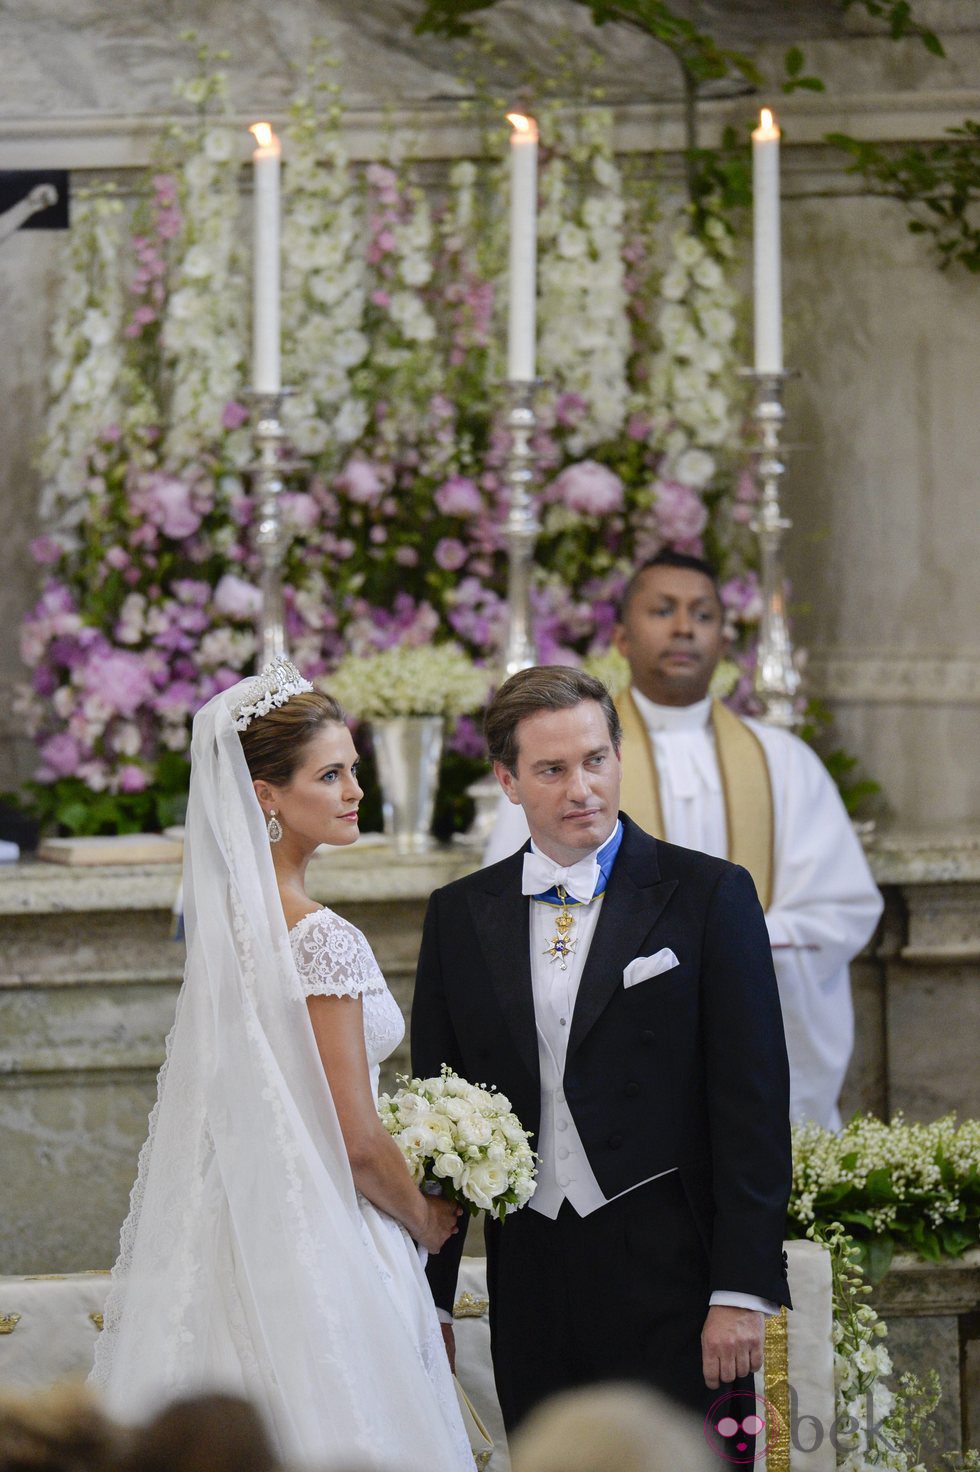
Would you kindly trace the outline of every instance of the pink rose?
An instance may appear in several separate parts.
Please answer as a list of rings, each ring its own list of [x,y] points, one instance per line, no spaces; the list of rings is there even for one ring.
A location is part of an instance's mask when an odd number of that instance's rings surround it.
[[[378,467],[374,463],[359,455],[354,455],[338,478],[338,484],[346,493],[349,499],[355,503],[369,505],[379,500],[384,494],[386,486]]]
[[[321,511],[314,497],[304,492],[282,494],[281,502],[285,515],[297,530],[307,534],[319,524]]]
[[[690,542],[699,538],[707,522],[707,513],[695,490],[674,481],[658,481],[655,486],[655,500],[654,513],[659,533],[666,542],[673,544]]]
[[[619,510],[623,507],[623,486],[619,477],[606,467],[591,459],[569,466],[559,474],[546,491],[547,499],[562,502],[572,510],[580,514],[601,517]]]
[[[226,573],[220,579],[215,589],[214,598],[214,605],[218,612],[227,617],[242,620],[251,619],[257,615],[261,607],[261,592],[250,583],[234,574]]]
[[[483,509],[483,503],[479,491],[472,480],[464,476],[454,475],[436,490],[434,499],[438,509],[443,515],[461,517],[471,517],[479,515]]]
[[[118,784],[120,792],[127,793],[136,793],[144,790],[148,785],[148,776],[144,769],[134,764],[125,764],[120,769],[118,775]]]

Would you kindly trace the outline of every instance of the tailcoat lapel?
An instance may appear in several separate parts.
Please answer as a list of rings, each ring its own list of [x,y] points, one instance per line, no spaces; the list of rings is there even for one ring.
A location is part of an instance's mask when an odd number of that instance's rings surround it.
[[[520,852],[488,873],[488,882],[485,888],[474,890],[469,896],[472,917],[483,957],[518,1053],[535,1082],[539,1082],[539,1062],[530,963],[529,900],[521,893],[524,847]]]
[[[605,894],[579,988],[572,1020],[567,1057],[571,1057],[621,985],[625,966],[638,955],[640,947],[668,903],[677,885],[677,880],[663,881],[660,877],[656,842],[623,815],[624,837]]]

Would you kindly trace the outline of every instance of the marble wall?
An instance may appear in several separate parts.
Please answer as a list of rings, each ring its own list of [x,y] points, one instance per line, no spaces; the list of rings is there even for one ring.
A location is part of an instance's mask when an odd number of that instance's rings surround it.
[[[868,196],[820,140],[833,127],[880,139],[934,138],[967,115],[980,115],[980,15],[973,0],[928,0],[922,12],[947,40],[948,60],[935,62],[915,43],[891,43],[852,13],[845,19],[810,1],[792,8],[810,63],[829,83],[826,95],[788,97],[780,108],[786,134],[784,224],[788,359],[803,372],[789,393],[791,457],[785,500],[795,523],[789,555],[800,641],[810,648],[811,685],[834,709],[836,732],[885,786],[883,810],[905,826],[939,827],[980,821],[980,773],[974,751],[980,687],[980,520],[976,513],[980,423],[975,404],[980,352],[978,285],[965,273],[939,273],[922,241],[908,234],[900,205]],[[412,3],[366,0],[352,13],[340,0],[285,0],[269,21],[256,1],[133,8],[111,0],[18,0],[0,13],[0,43],[6,62],[0,133],[6,167],[70,165],[79,179],[111,170],[125,188],[129,168],[146,160],[176,74],[187,68],[177,32],[196,23],[204,39],[231,47],[232,104],[245,113],[283,103],[313,33],[327,34],[345,58],[343,74],[354,152],[370,157],[386,104],[409,110],[423,151],[434,158],[467,152],[474,139],[444,111],[444,100],[466,88],[453,48],[438,40],[411,36]],[[31,754],[11,712],[11,691],[19,672],[15,629],[36,588],[26,549],[35,528],[37,484],[30,464],[44,399],[45,345],[53,277],[65,246],[65,236],[24,231],[0,246],[0,517],[0,619],[7,635],[0,646],[0,790],[28,773]],[[680,111],[670,99],[673,79],[654,49],[601,32],[624,148],[661,151],[676,168]],[[516,16],[522,44],[544,56],[547,36],[569,20],[586,35],[588,19],[566,0],[510,0],[494,18],[504,72],[516,76]],[[742,45],[762,38],[762,63],[770,65],[789,39],[784,9],[731,0],[717,9]],[[705,107],[705,138],[745,115],[747,102],[721,99]]]

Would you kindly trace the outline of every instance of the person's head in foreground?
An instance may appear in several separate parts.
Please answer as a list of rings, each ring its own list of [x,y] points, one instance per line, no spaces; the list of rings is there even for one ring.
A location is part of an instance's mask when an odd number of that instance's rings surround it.
[[[159,1412],[150,1422],[135,1433],[125,1472],[275,1472],[279,1465],[258,1412],[245,1400],[233,1395],[210,1393],[174,1401]]]
[[[569,865],[603,844],[616,826],[621,782],[621,726],[607,687],[581,670],[563,666],[542,666],[517,672],[501,685],[486,711],[484,728],[494,773],[511,802],[522,805],[534,843],[557,864]]]
[[[644,1385],[612,1384],[568,1391],[546,1401],[526,1419],[510,1442],[512,1472],[717,1472],[718,1463],[708,1449],[699,1420]]]
[[[621,600],[620,619],[614,634],[615,646],[630,664],[632,685],[656,704],[687,707],[707,696],[711,678],[727,647],[724,610],[714,569],[700,558],[664,550],[640,566],[630,578]]]
[[[96,1398],[80,1383],[65,1383],[42,1391],[0,1394],[0,1472],[113,1472],[118,1467],[127,1444],[127,1434],[105,1416]]]

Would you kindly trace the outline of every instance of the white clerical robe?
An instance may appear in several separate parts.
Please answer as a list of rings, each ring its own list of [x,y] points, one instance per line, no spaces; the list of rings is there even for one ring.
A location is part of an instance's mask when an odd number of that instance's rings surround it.
[[[834,782],[815,753],[799,738],[758,721],[747,720],[765,750],[772,788],[775,826],[773,892],[767,918],[782,1009],[791,1074],[791,1116],[794,1121],[814,1121],[828,1128],[840,1127],[839,1096],[853,1044],[854,1024],[848,965],[872,937],[883,903]],[[658,707],[634,688],[633,695],[648,732],[660,780],[660,796],[668,841],[720,857],[728,856],[724,797],[709,719],[710,698],[687,707]],[[503,798],[484,861],[489,864],[515,851],[529,836],[522,809]]]

